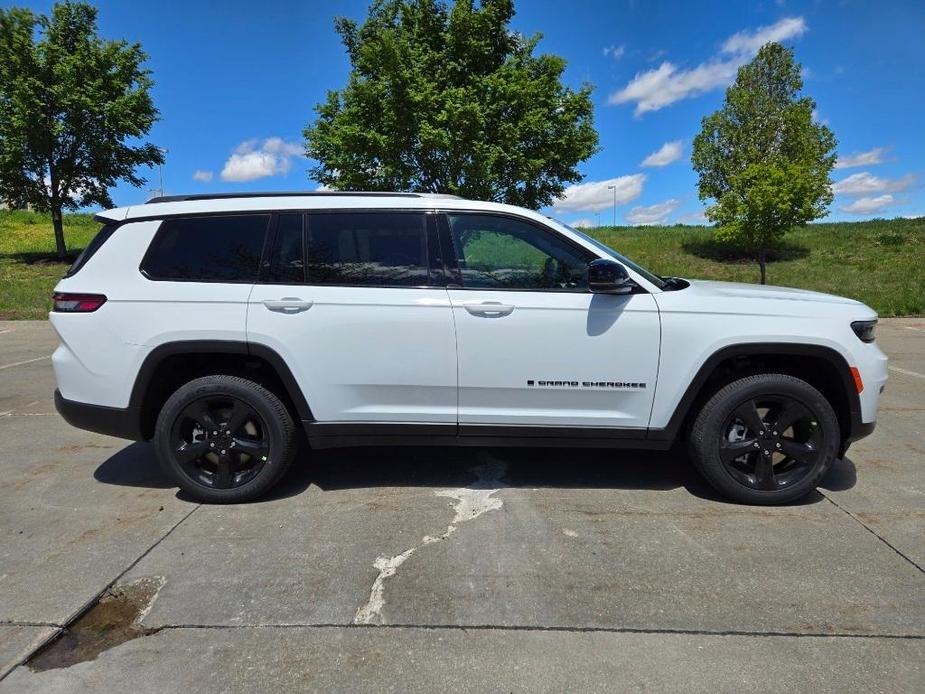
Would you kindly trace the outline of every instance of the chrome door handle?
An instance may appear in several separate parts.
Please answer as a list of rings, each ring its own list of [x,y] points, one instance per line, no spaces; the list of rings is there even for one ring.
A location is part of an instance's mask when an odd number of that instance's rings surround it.
[[[510,315],[516,308],[512,305],[508,305],[497,302],[482,302],[475,304],[464,304],[464,308],[472,315],[490,317],[501,317]]]
[[[293,314],[308,310],[313,304],[313,300],[303,300],[297,297],[285,297],[279,300],[264,300],[263,303],[268,310],[287,314]]]

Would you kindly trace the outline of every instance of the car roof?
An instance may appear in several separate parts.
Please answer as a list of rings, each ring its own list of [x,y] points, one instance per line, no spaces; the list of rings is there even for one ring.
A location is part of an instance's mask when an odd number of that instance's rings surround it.
[[[107,210],[96,215],[103,221],[126,221],[192,214],[232,212],[297,210],[404,209],[479,211],[506,212],[530,217],[542,221],[545,217],[531,210],[498,203],[470,200],[451,195],[426,193],[344,192],[339,191],[286,192],[272,192],[266,193],[200,194],[156,197],[144,204]]]

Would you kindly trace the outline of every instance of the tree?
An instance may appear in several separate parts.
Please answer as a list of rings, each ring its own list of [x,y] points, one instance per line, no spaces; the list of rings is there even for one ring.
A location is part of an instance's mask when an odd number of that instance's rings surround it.
[[[766,253],[792,228],[824,216],[832,199],[830,173],[835,162],[835,137],[829,128],[813,120],[814,100],[799,94],[803,86],[800,65],[794,61],[793,51],[775,43],[769,43],[761,48],[753,60],[739,69],[735,83],[727,90],[723,108],[702,120],[702,130],[693,143],[692,163],[699,176],[699,195],[702,200],[713,199],[714,204],[707,209],[707,217],[718,224],[717,239],[745,247],[757,255],[762,285],[766,282]]]
[[[343,17],[334,22],[353,67],[346,86],[316,106],[317,120],[304,131],[307,155],[319,162],[310,175],[321,184],[336,189],[441,192],[532,207],[545,206],[562,193],[566,184],[582,179],[575,166],[596,152],[598,139],[592,120],[591,86],[574,91],[560,82],[566,61],[556,55],[532,55],[541,36],[524,37],[508,28],[515,11],[511,0],[459,0],[450,7],[438,0],[375,0],[362,27]]]
[[[97,10],[88,4],[65,2],[54,5],[50,17],[19,8],[0,10],[0,196],[12,207],[32,206],[42,212],[51,212],[59,259],[66,255],[61,211],[90,205],[113,206],[107,190],[122,179],[138,187],[146,182],[134,172],[138,166],[163,164],[162,152],[153,143],[128,143],[145,136],[159,115],[148,92],[153,84],[148,70],[143,67],[146,56],[139,45],[101,39],[97,34]]]

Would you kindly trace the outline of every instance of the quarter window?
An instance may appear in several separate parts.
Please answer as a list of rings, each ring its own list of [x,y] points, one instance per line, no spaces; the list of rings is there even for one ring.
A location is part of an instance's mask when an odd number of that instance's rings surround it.
[[[587,266],[590,256],[551,232],[546,232],[531,224],[511,218],[486,215],[448,214],[451,239],[459,266],[461,281],[464,287],[496,289],[571,291],[587,291]]]
[[[307,238],[308,283],[322,285],[393,286],[421,286],[429,284],[426,223],[425,215],[418,213],[377,212],[373,213],[322,213],[310,215]]]
[[[162,223],[142,263],[142,268],[151,279],[217,282],[255,282],[270,215],[235,215],[210,217],[170,218]]]

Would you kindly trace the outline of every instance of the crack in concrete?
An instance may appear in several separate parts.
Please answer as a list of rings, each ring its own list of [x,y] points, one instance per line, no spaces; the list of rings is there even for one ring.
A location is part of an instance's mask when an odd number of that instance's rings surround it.
[[[472,520],[487,512],[502,509],[503,501],[492,497],[500,488],[500,481],[506,469],[506,465],[500,461],[488,459],[485,463],[470,470],[476,475],[475,481],[467,487],[436,491],[436,496],[455,499],[453,519],[444,532],[438,535],[425,535],[420,543],[395,556],[389,557],[380,556],[374,561],[374,566],[379,572],[373,583],[367,603],[357,610],[353,624],[370,625],[376,622],[383,623],[382,610],[385,605],[385,581],[396,574],[400,566],[418,550],[426,546],[445,540],[453,534],[461,523]]]
[[[915,561],[900,550],[866,523],[853,512],[839,504],[831,497],[819,490],[819,492],[824,498],[870,533],[900,557],[917,569],[920,573],[925,573],[925,569]]]

